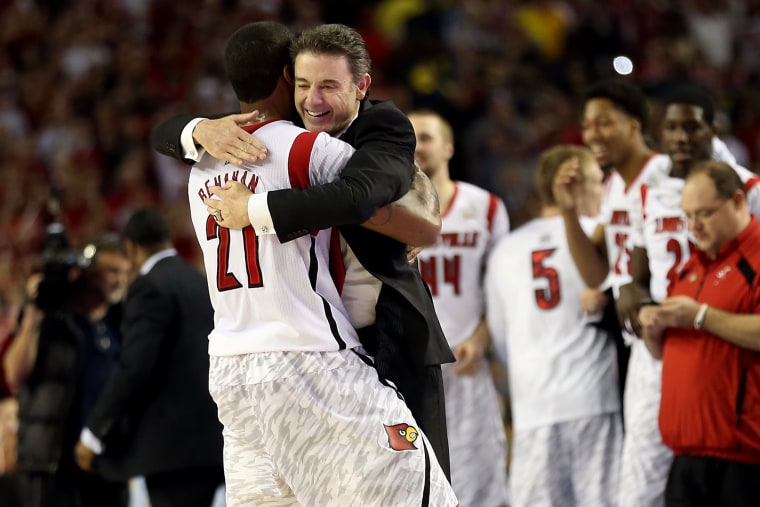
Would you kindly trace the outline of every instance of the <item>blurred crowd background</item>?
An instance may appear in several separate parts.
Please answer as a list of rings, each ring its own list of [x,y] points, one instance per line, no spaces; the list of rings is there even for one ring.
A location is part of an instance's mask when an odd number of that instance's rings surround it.
[[[243,23],[264,19],[280,20],[296,30],[323,22],[341,22],[359,29],[368,43],[373,62],[372,98],[392,98],[402,109],[431,108],[443,114],[455,127],[457,152],[452,167],[453,177],[483,186],[504,198],[514,227],[533,215],[537,203],[530,190],[537,153],[556,143],[580,143],[579,102],[587,85],[600,78],[625,72],[645,89],[652,102],[653,125],[658,121],[658,101],[673,83],[687,80],[710,88],[719,106],[718,124],[723,138],[742,165],[760,171],[760,0],[205,0],[0,0],[0,313],[0,340],[6,336],[23,296],[23,282],[39,260],[39,248],[47,224],[60,219],[75,247],[105,230],[119,230],[132,211],[146,205],[159,205],[171,219],[181,254],[193,261],[200,261],[188,214],[186,187],[187,168],[150,150],[150,127],[175,112],[194,112],[199,115],[236,110],[236,102],[221,68],[221,52],[228,36]]]

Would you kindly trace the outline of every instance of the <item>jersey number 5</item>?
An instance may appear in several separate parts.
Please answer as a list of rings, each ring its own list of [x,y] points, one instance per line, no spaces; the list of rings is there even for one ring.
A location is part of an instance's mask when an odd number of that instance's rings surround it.
[[[230,246],[232,230],[219,226],[215,221],[212,215],[207,218],[206,230],[207,240],[218,239],[217,254],[217,270],[216,279],[217,287],[220,292],[244,287],[241,283],[229,269]],[[261,270],[258,257],[258,239],[252,226],[248,226],[240,231],[243,237],[243,242],[247,280],[247,288],[261,287],[263,283]]]
[[[539,250],[531,252],[532,260],[532,271],[534,280],[542,279],[547,281],[547,287],[535,289],[534,293],[537,306],[544,310],[549,310],[557,306],[561,300],[561,294],[558,271],[554,268],[545,266],[544,261],[554,253],[556,249],[553,248],[549,249]]]

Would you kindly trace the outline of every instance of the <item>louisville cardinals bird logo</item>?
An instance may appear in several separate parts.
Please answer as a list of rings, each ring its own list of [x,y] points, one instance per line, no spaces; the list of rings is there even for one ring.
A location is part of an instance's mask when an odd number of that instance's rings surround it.
[[[388,441],[389,445],[392,449],[397,451],[410,450],[416,450],[417,448],[414,444],[418,437],[418,433],[417,429],[404,423],[392,425],[393,426],[383,425],[388,436]]]

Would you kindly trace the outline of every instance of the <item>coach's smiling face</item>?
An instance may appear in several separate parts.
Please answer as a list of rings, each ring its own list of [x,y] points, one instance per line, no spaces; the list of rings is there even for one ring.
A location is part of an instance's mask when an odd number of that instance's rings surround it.
[[[346,55],[320,54],[305,52],[297,55],[294,63],[295,85],[295,103],[297,111],[308,130],[326,132],[332,135],[340,133],[357,114],[360,102],[365,96],[371,82],[369,74],[357,77],[352,74]]]

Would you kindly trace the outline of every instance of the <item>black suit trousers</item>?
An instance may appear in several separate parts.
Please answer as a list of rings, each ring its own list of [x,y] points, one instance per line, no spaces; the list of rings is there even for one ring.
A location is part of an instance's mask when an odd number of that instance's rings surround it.
[[[152,507],[210,507],[217,489],[224,483],[223,467],[204,467],[181,470],[152,475],[145,478],[149,496]]]

